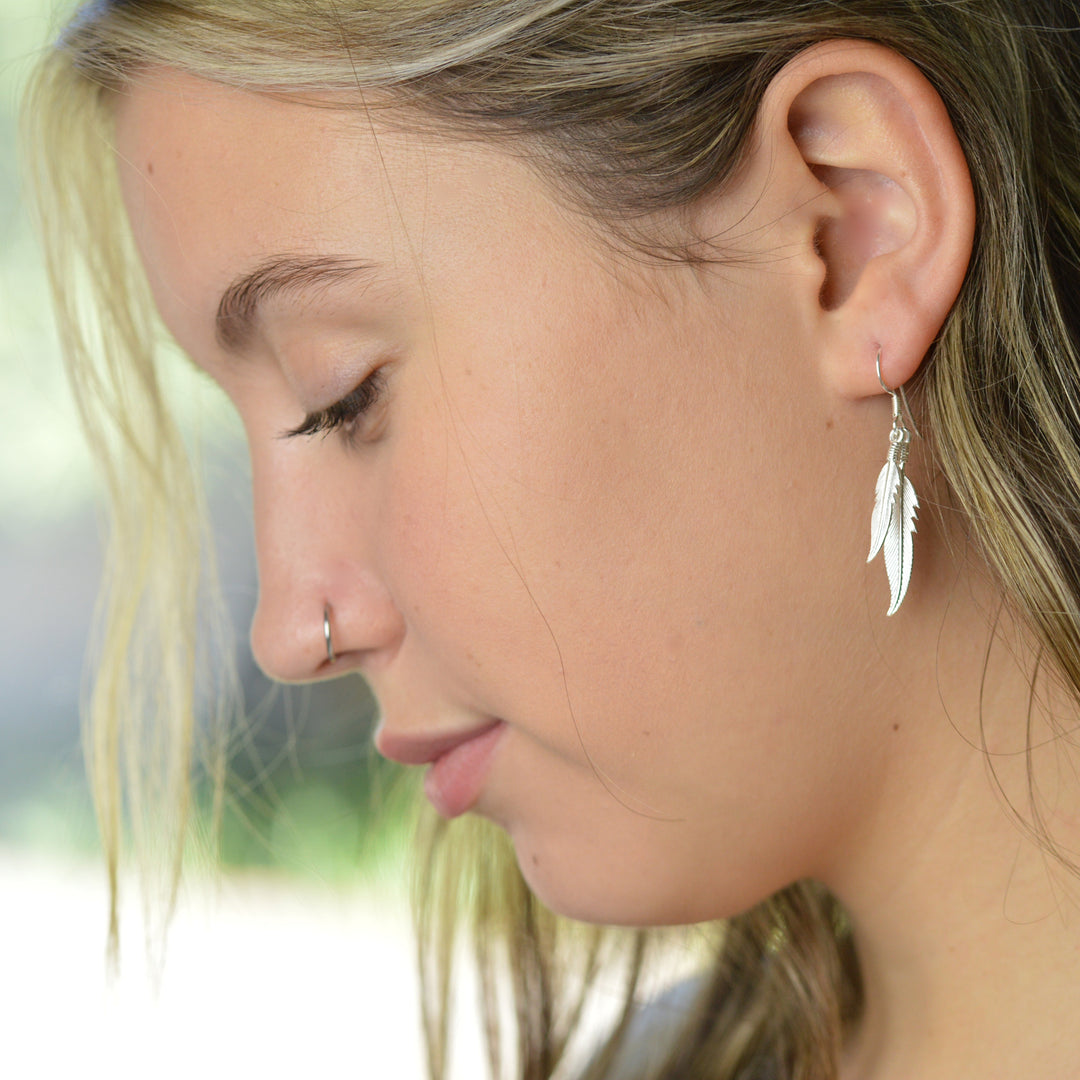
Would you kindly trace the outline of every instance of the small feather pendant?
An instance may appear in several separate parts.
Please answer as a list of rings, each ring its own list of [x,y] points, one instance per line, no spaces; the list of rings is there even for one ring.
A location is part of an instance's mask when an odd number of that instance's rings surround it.
[[[871,548],[866,562],[872,561],[879,551],[883,551],[891,593],[891,603],[886,615],[891,615],[898,610],[905,596],[911,576],[913,543],[918,502],[913,486],[906,476],[905,471],[910,435],[902,426],[896,426],[891,433],[889,458],[878,475],[871,527]]]

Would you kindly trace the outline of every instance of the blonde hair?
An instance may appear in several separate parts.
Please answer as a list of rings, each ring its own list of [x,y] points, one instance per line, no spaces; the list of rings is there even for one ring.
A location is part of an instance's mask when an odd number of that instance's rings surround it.
[[[115,524],[99,677],[91,711],[89,761],[111,868],[119,852],[121,771],[134,806],[158,806],[142,842],[165,836],[177,868],[191,752],[196,598],[189,571],[202,552],[197,493],[156,381],[148,297],[118,215],[109,148],[109,99],[142,65],[165,64],[223,83],[276,92],[372,90],[445,128],[509,143],[613,235],[667,257],[691,257],[687,246],[657,241],[652,225],[724,183],[738,165],[764,88],[787,61],[809,44],[832,38],[868,38],[894,48],[921,66],[948,108],[970,166],[979,218],[974,253],[963,289],[920,376],[921,399],[938,464],[1009,604],[1031,628],[1047,661],[1080,699],[1080,56],[1077,4],[1068,0],[847,0],[842,4],[796,0],[368,0],[100,0],[77,15],[40,73],[29,103],[43,228],[67,353],[91,441],[108,478]],[[471,822],[451,846],[435,825],[420,870],[425,899],[418,908],[425,1017],[433,1079],[444,1075],[454,938],[465,902],[474,915],[484,1017],[495,1071],[508,1041],[500,1029],[500,969],[511,973],[516,1036],[514,1075],[534,1080],[558,1070],[597,968],[613,948],[627,960],[625,1009],[587,1075],[601,1077],[627,1028],[651,937],[570,926],[541,909],[523,885],[506,840]],[[834,1077],[845,1030],[860,1008],[858,969],[842,911],[823,889],[800,882],[717,932],[710,973],[655,1077]],[[155,801],[147,776],[162,778],[161,798]]]

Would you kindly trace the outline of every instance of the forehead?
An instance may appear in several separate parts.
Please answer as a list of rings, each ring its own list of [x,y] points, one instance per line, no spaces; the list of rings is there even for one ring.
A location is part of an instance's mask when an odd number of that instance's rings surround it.
[[[479,236],[526,235],[537,227],[539,184],[512,156],[484,147],[409,132],[403,125],[389,126],[355,100],[334,108],[244,91],[168,69],[147,72],[116,104],[116,143],[124,203],[163,318],[189,352],[211,348],[212,318],[222,291],[245,269],[282,256],[357,259],[416,276],[420,251],[425,265],[464,260]]]
[[[226,285],[231,264],[259,258],[275,245],[301,250],[331,238],[320,233],[319,224],[332,208],[372,183],[358,174],[365,155],[357,152],[355,133],[344,113],[282,101],[191,77],[175,71],[156,69],[145,74],[116,104],[116,142],[123,196],[140,252],[151,276],[155,292],[170,308],[169,293],[185,306],[198,304],[199,292]]]
[[[178,183],[194,198],[207,187],[217,193],[246,189],[268,165],[274,169],[271,186],[286,194],[308,157],[315,155],[314,165],[325,170],[355,157],[341,145],[346,137],[357,137],[361,130],[355,122],[355,113],[343,98],[341,108],[319,107],[298,97],[289,99],[248,91],[199,78],[174,69],[154,67],[142,73],[128,90],[118,95],[116,105],[117,148],[123,164],[137,171],[149,169],[163,195]],[[209,174],[206,165],[219,166]]]

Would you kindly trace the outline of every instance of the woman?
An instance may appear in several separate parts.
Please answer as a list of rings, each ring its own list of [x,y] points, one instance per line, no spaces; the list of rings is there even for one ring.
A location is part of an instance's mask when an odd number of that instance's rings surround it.
[[[154,370],[150,300],[179,344],[234,400],[251,444],[261,594],[251,639],[263,669],[284,682],[363,674],[381,702],[380,752],[427,771],[426,795],[445,819],[473,811],[506,830],[519,871],[487,832],[473,850],[479,877],[459,879],[440,828],[422,863],[425,1013],[434,1076],[444,1069],[451,941],[462,897],[472,902],[494,1068],[509,1045],[497,1029],[506,974],[517,1004],[513,1075],[553,1074],[604,962],[625,961],[626,1005],[607,1042],[576,1075],[682,1077],[1057,1077],[1080,1069],[1080,931],[1073,906],[1080,807],[1072,734],[1080,691],[1080,9],[1075,2],[737,2],[733,0],[364,3],[116,0],[87,5],[60,40],[30,103],[39,125],[41,205],[67,351],[115,500],[113,597],[96,700],[92,767],[114,868],[121,754],[158,740],[129,770],[138,785],[157,776],[179,852],[190,751],[197,502]],[[624,927],[713,924],[702,972],[660,1022],[632,1019],[652,934],[589,932],[546,911]],[[90,280],[96,315],[87,321],[79,282]]]

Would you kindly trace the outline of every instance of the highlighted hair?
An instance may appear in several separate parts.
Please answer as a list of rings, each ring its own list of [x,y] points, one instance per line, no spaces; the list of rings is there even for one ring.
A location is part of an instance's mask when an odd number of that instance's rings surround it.
[[[143,65],[166,64],[209,79],[267,92],[369,91],[424,123],[506,142],[618,239],[669,257],[688,257],[688,247],[656,238],[655,225],[724,183],[738,165],[767,83],[801,48],[829,38],[866,38],[891,46],[919,65],[944,99],[969,162],[979,225],[967,280],[919,379],[922,408],[939,466],[1011,608],[1031,628],[1046,662],[1080,700],[1080,7],[1071,0],[990,0],[930,3],[920,0],[472,0],[100,0],[83,8],[43,66],[28,103],[41,218],[66,352],[92,448],[102,464],[114,515],[98,679],[90,710],[88,758],[114,882],[121,834],[121,788],[126,789],[137,848],[165,847],[171,882],[180,868],[192,757],[197,591],[191,567],[206,565],[199,496],[157,383],[150,302],[118,211],[110,148],[110,101]],[[471,910],[493,1070],[513,1055],[513,1075],[535,1080],[558,1072],[598,967],[614,955],[625,963],[625,1008],[585,1076],[602,1076],[619,1048],[652,947],[650,935],[574,927],[542,910],[523,885],[507,843],[480,823],[431,828],[418,889],[425,1020],[433,1079],[445,1075],[454,933]],[[756,1076],[834,1078],[845,1030],[860,1008],[858,972],[842,914],[833,899],[812,884],[797,884],[710,935],[708,975],[651,1076],[702,1080]],[[504,987],[512,997],[515,1038],[500,1030]],[[1038,807],[1033,798],[1029,826],[1039,834]]]

